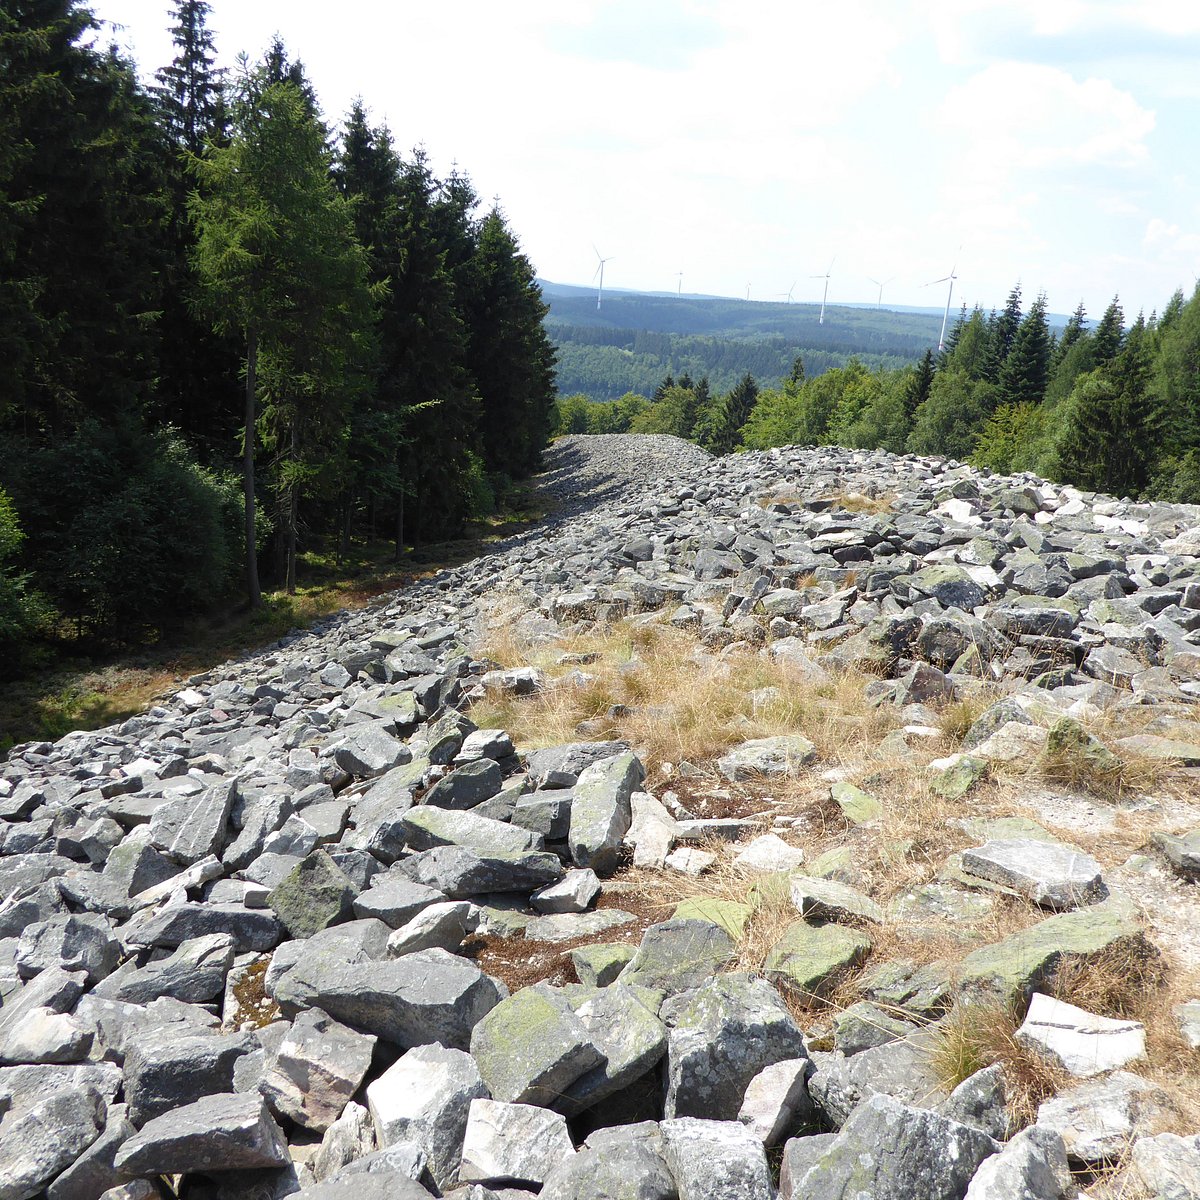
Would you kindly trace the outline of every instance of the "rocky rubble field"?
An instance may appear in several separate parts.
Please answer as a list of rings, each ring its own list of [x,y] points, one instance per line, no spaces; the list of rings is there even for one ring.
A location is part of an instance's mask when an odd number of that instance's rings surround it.
[[[546,523],[485,557],[191,680],[164,703],[116,727],[15,748],[0,773],[0,1200],[188,1198],[666,1200],[1002,1200],[1200,1195],[1200,510],[1093,496],[1031,478],[992,478],[953,462],[833,449],[788,449],[716,459],[670,437],[563,438],[549,451],[543,484],[558,506]]]

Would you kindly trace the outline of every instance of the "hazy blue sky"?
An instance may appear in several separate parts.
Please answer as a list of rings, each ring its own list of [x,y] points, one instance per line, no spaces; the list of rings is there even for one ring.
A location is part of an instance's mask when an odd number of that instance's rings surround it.
[[[586,285],[597,267],[593,244],[608,257],[606,285],[674,290],[680,270],[686,290],[769,299],[793,289],[796,301],[818,301],[831,258],[830,302],[875,300],[882,279],[884,302],[941,305],[946,288],[921,286],[959,266],[958,298],[998,307],[1018,278],[1028,300],[1044,289],[1053,311],[1070,311],[1081,298],[1095,317],[1118,291],[1128,314],[1161,307],[1177,286],[1190,294],[1200,269],[1200,4],[1195,0],[694,0],[457,0],[453,3],[213,0],[211,21],[222,62],[260,54],[276,31],[305,64],[331,123],[361,94],[375,119],[389,124],[401,151],[423,142],[437,171],[457,160],[486,199],[496,194],[541,276]],[[120,25],[115,37],[149,74],[172,56],[166,0],[96,0],[96,15]]]

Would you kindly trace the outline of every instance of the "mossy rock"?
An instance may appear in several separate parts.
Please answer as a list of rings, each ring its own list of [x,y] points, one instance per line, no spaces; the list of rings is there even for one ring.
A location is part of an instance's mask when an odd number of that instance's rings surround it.
[[[1104,903],[1051,917],[998,943],[983,947],[966,956],[959,967],[958,980],[963,991],[986,994],[1006,1004],[1024,1003],[1067,959],[1093,959],[1108,952],[1125,951],[1136,957],[1157,956],[1157,951],[1140,930],[1133,904],[1113,897]]]
[[[789,927],[783,937],[769,953],[764,964],[764,972],[773,980],[806,996],[820,997],[826,994],[845,971],[861,963],[871,949],[871,939],[861,930],[833,924],[815,925],[800,920]]]
[[[744,935],[746,925],[754,910],[753,903],[710,897],[691,897],[677,904],[672,914],[674,918],[707,921],[718,926],[736,940]]]
[[[839,807],[849,823],[853,825],[859,825],[879,820],[883,815],[883,808],[880,802],[869,793],[846,782],[837,782],[831,788],[831,797]]]

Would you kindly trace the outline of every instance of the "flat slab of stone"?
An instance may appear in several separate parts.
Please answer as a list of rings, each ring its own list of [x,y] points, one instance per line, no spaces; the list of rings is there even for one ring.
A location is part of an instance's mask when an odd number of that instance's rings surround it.
[[[984,846],[963,851],[961,859],[963,869],[966,873],[1012,889],[1040,906],[1056,910],[1068,910],[1100,900],[1105,894],[1100,864],[1083,852],[1064,845],[1033,839],[990,840]]]
[[[286,1139],[258,1093],[213,1095],[150,1120],[136,1135],[125,1142],[114,1158],[116,1167],[130,1175],[145,1177],[215,1170],[223,1171],[284,1166],[290,1159]]]
[[[1024,1001],[1049,977],[1064,959],[1076,958],[1085,960],[1116,948],[1128,949],[1131,953],[1153,955],[1158,953],[1141,932],[1134,907],[1124,900],[1112,898],[1088,908],[1052,916],[1000,942],[973,951],[964,958],[958,968],[959,985],[967,992],[987,993],[1004,1003]]]
[[[604,909],[592,912],[552,914],[531,919],[525,926],[525,936],[527,941],[555,942],[596,935],[633,923],[636,919],[633,914],[619,909]]]
[[[464,899],[483,894],[501,892],[527,892],[557,881],[564,873],[562,863],[556,854],[547,851],[503,852],[481,851],[463,846],[441,846],[413,856],[397,866],[397,873],[439,891],[450,899]]]
[[[833,879],[823,879],[793,874],[789,880],[789,891],[791,902],[802,916],[816,920],[840,921],[850,919],[877,923],[884,919],[884,913],[876,903],[855,888]]]
[[[274,994],[286,1013],[317,1006],[337,1020],[405,1048],[432,1043],[466,1050],[476,1023],[501,1000],[501,987],[472,962],[440,949],[425,950],[387,961],[352,960],[350,948],[336,941],[302,955],[279,981]]]
[[[1189,882],[1200,882],[1200,828],[1183,835],[1175,835],[1164,833],[1153,834],[1153,843],[1164,856],[1177,875]]]
[[[490,1184],[522,1184],[540,1186],[553,1171],[574,1156],[575,1151],[563,1116],[537,1106],[477,1099],[471,1102],[463,1145],[462,1163],[459,1174],[462,1181]]]
[[[1114,1070],[1145,1057],[1146,1028],[1140,1022],[1105,1018],[1041,993],[1033,993],[1025,1021],[1014,1035],[1018,1041],[1059,1064],[1073,1076],[1084,1078]]]
[[[463,846],[483,854],[498,853],[516,854],[542,849],[543,841],[539,834],[467,811],[460,811],[421,805],[406,811],[402,819],[409,832],[409,845],[416,850],[425,850],[440,846]]]
[[[718,759],[717,766],[721,775],[732,782],[758,778],[782,778],[796,773],[816,757],[815,745],[803,735],[793,734],[746,741]]]
[[[583,1074],[606,1060],[560,991],[546,984],[534,984],[505,999],[480,1020],[471,1036],[470,1051],[493,1098],[507,1102],[551,1105]]]
[[[0,1143],[0,1197],[4,1200],[27,1200],[40,1194],[43,1188],[68,1167],[99,1137],[105,1121],[105,1102],[98,1093],[88,1088],[67,1088],[46,1097],[20,1115],[11,1114],[5,1121]]]
[[[648,927],[631,961],[622,973],[622,983],[660,989],[672,994],[698,986],[725,967],[734,954],[734,941],[724,929],[706,920],[674,919]]]
[[[743,869],[770,873],[795,871],[804,861],[804,850],[791,845],[775,834],[764,834],[748,842],[734,857],[734,863]]]
[[[722,1121],[682,1117],[663,1121],[661,1125],[666,1161],[675,1179],[680,1200],[771,1200],[773,1190],[763,1142],[736,1120]]]
[[[1156,1132],[1155,1125],[1167,1115],[1169,1108],[1167,1097],[1154,1085],[1131,1072],[1118,1071],[1105,1078],[1082,1083],[1043,1102],[1038,1111],[1037,1123],[1062,1135],[1069,1158],[1078,1163],[1097,1164],[1117,1160],[1139,1135]]]
[[[769,978],[799,992],[802,996],[823,997],[846,970],[860,963],[871,950],[872,941],[863,931],[839,925],[816,926],[798,920],[788,928],[783,937],[772,949],[764,962],[764,971]]]

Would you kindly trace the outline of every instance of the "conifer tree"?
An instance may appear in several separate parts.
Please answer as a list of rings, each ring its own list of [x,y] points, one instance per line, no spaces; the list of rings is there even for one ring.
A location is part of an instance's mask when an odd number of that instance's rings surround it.
[[[179,0],[170,11],[175,22],[170,31],[177,51],[172,63],[157,72],[158,85],[155,89],[168,137],[172,144],[193,155],[200,155],[207,143],[221,141],[228,126],[223,87],[224,72],[216,67],[213,36],[207,25],[210,8],[209,0]]]
[[[742,428],[750,417],[758,397],[758,387],[752,376],[747,372],[734,387],[712,406],[706,419],[702,421],[697,432],[697,440],[713,454],[729,454],[737,447]]]
[[[1010,293],[1003,310],[1000,314],[993,313],[988,322],[988,344],[982,376],[993,383],[999,382],[1005,364],[1013,347],[1022,320],[1020,283],[1016,283]]]
[[[239,333],[245,348],[243,472],[247,592],[252,608],[261,604],[255,537],[255,443],[259,425],[260,365],[269,390],[270,436],[282,450],[281,482],[288,495],[289,582],[294,571],[295,501],[305,473],[301,442],[305,425],[342,399],[356,342],[370,321],[365,260],[353,234],[348,207],[333,189],[322,129],[296,85],[286,82],[261,87],[256,78],[240,99],[231,144],[192,161],[202,188],[193,195],[191,210],[197,229],[196,267],[215,329]]]
[[[903,391],[903,402],[904,412],[910,423],[913,419],[917,409],[928,399],[935,373],[933,348],[927,348],[922,358]]]
[[[999,374],[1000,402],[1012,405],[1041,404],[1049,380],[1051,353],[1050,337],[1045,313],[1046,297],[1040,294],[1021,323]]]
[[[481,429],[484,456],[489,468],[518,478],[538,468],[551,426],[554,398],[554,353],[544,328],[545,305],[532,268],[498,208],[493,208],[481,225],[471,272],[471,289],[465,301],[469,333],[468,361],[482,400]]]
[[[1115,359],[1121,348],[1124,334],[1124,315],[1118,297],[1114,297],[1092,334],[1092,358],[1096,366],[1103,366]]]
[[[1086,311],[1082,299],[1072,316],[1068,320],[1055,344],[1052,359],[1052,368],[1057,368],[1068,352],[1087,332]]]

